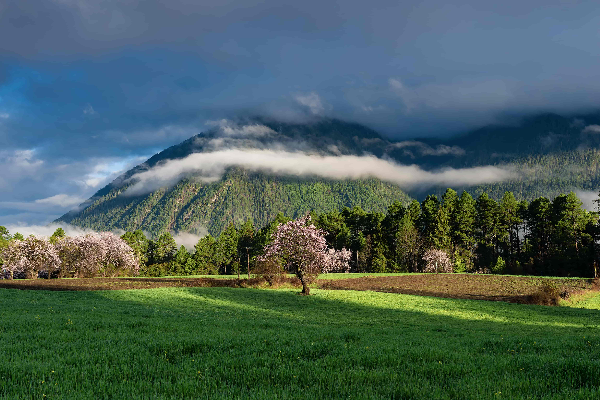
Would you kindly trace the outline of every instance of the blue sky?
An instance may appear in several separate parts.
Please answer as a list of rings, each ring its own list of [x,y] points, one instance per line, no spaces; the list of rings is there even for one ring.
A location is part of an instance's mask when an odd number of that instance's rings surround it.
[[[83,200],[123,171],[158,151],[204,130],[208,121],[256,114],[297,121],[309,120],[315,116],[335,117],[363,123],[390,137],[443,136],[502,120],[507,115],[547,111],[566,113],[597,110],[600,103],[599,63],[600,7],[597,1],[560,0],[501,1],[389,1],[185,0],[153,1],[19,0],[0,3],[0,206],[0,224],[46,224]]]

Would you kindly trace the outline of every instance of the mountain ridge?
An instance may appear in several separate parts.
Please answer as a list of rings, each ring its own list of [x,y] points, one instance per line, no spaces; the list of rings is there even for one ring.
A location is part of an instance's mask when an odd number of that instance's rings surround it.
[[[95,229],[145,229],[154,234],[162,229],[199,233],[207,231],[217,236],[227,223],[249,219],[262,226],[279,211],[294,217],[311,210],[327,211],[359,205],[369,211],[382,211],[395,200],[410,201],[410,196],[423,197],[427,191],[440,194],[446,187],[424,189],[414,188],[407,192],[395,185],[372,178],[340,181],[312,176],[286,177],[267,172],[247,171],[239,167],[229,168],[217,182],[202,182],[189,175],[171,187],[158,190],[143,196],[123,196],[135,175],[173,160],[184,159],[191,154],[212,152],[224,149],[276,149],[280,151],[299,152],[321,156],[368,155],[391,160],[400,164],[418,166],[424,170],[442,170],[446,168],[468,168],[487,165],[508,166],[519,173],[516,178],[489,184],[454,186],[457,190],[468,190],[475,194],[485,191],[499,198],[505,189],[513,191],[519,198],[551,197],[574,188],[593,191],[600,183],[600,113],[570,117],[548,113],[524,118],[521,124],[488,126],[446,139],[414,139],[393,141],[362,125],[334,119],[323,119],[305,124],[291,124],[264,118],[254,118],[235,123],[224,121],[218,126],[159,152],[143,163],[126,172],[100,190],[79,208],[62,216],[58,221]],[[217,208],[210,200],[216,193],[226,193]],[[272,190],[266,198],[270,199],[270,205],[256,200],[265,197],[266,190]],[[317,193],[312,197],[305,194]]]

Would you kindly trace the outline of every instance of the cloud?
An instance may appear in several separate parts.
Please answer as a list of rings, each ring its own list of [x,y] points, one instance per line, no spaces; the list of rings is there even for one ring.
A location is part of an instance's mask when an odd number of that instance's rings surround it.
[[[188,251],[193,251],[195,246],[201,238],[207,235],[208,231],[204,228],[203,234],[199,235],[183,232],[178,233],[173,235],[173,237],[177,245],[179,246],[183,245]]]
[[[415,165],[402,165],[372,156],[326,156],[310,155],[300,152],[292,152],[268,150],[251,150],[231,149],[207,153],[196,153],[182,159],[170,160],[151,169],[134,175],[127,182],[133,184],[126,190],[125,195],[139,195],[153,191],[161,187],[170,186],[189,176],[208,182],[219,180],[228,167],[237,166],[253,171],[264,171],[281,175],[316,176],[333,179],[359,179],[373,177],[405,187],[423,187],[441,185],[472,185],[502,181],[517,177],[511,169],[491,166],[459,169],[445,169],[434,171],[426,171]]]
[[[69,224],[61,223],[52,223],[54,224],[42,225],[33,225],[11,224],[5,226],[8,230],[10,234],[20,233],[26,237],[31,235],[50,237],[58,228],[62,228],[65,232],[67,236],[75,236],[84,235],[90,233],[97,233],[94,230],[77,227]]]
[[[586,191],[577,189],[573,191],[582,202],[585,209],[589,211],[598,211],[598,204],[595,202],[599,199],[599,195],[598,191]]]
[[[10,116],[10,114],[6,113],[0,113],[0,119],[8,119]]]
[[[94,110],[94,108],[89,104],[88,104],[84,107],[83,112],[83,114],[88,115],[94,115],[98,113]]]
[[[582,131],[582,133],[600,133],[600,125],[587,125]]]
[[[258,123],[241,125],[226,119],[222,119],[215,121],[208,121],[204,124],[208,126],[213,126],[218,127],[218,134],[231,137],[259,137],[272,135],[276,135],[278,133],[266,126]]]
[[[465,150],[458,146],[439,145],[434,148],[430,146],[425,143],[418,141],[404,141],[400,142],[394,143],[389,146],[401,149],[402,148],[416,148],[420,153],[420,155],[429,156],[438,156],[449,155],[460,156],[465,155]]]
[[[295,96],[295,99],[299,104],[308,108],[312,114],[317,115],[322,115],[325,109],[324,108],[322,101],[320,97],[317,93],[313,92],[305,95],[299,95]]]
[[[53,196],[33,201],[37,204],[56,206],[65,207],[69,208],[83,203],[86,199],[76,196],[65,194],[58,194]]]
[[[101,187],[118,177],[121,173],[146,160],[149,157],[99,158],[91,158],[79,161],[57,158],[41,159],[38,149],[28,149],[13,151],[0,151],[0,190],[2,194],[0,198],[0,224],[11,224],[23,223],[30,225],[42,225],[55,219],[66,212],[81,204]]]

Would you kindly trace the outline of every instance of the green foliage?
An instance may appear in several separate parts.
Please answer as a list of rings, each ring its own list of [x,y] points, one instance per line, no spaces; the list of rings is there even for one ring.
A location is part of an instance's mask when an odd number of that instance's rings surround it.
[[[177,246],[173,237],[169,232],[164,232],[154,241],[150,241],[148,245],[148,264],[162,264],[169,265],[173,260],[175,253],[177,250]],[[167,270],[171,269],[167,266]]]
[[[199,240],[195,247],[195,251],[193,257],[196,269],[195,273],[209,275],[218,273],[218,263],[216,259],[217,243],[215,239],[211,235],[207,235]]]
[[[196,265],[194,260],[188,252],[186,248],[182,244],[174,256],[172,264],[172,273],[176,275],[190,275],[196,271]]]
[[[492,273],[496,274],[500,274],[504,273],[506,268],[506,264],[502,257],[500,256],[499,255],[496,261],[492,266],[491,269]]]
[[[359,207],[345,208],[340,212],[312,213],[317,227],[324,230],[328,247],[340,250],[346,248],[352,252],[350,266],[353,271],[368,273],[399,272],[421,272],[425,266],[422,258],[426,251],[441,250],[448,256],[455,272],[471,272],[491,270],[495,273],[503,273],[572,276],[593,276],[597,257],[596,242],[600,236],[597,213],[584,210],[581,202],[574,193],[558,196],[552,201],[542,197],[530,202],[518,201],[512,193],[506,192],[499,203],[483,192],[476,200],[466,191],[459,196],[449,188],[439,202],[436,196],[429,196],[420,204],[415,200],[407,206],[397,200],[389,206],[387,214],[366,211]],[[283,213],[279,214],[258,231],[250,219],[238,225],[230,223],[217,239],[209,235],[197,242],[193,256],[181,247],[176,255],[177,248],[171,234],[165,233],[149,243],[142,232],[126,233],[123,237],[147,266],[144,273],[158,276],[168,274],[229,274],[246,273],[254,268],[256,258],[271,241],[277,226],[290,220]]]
[[[66,237],[66,235],[65,231],[61,228],[60,227],[55,230],[55,231],[50,237],[49,239],[52,244],[55,244],[62,239]]]
[[[98,198],[88,207],[78,213],[66,215],[59,220],[78,226],[99,230],[121,229],[128,231],[143,229],[153,237],[165,230],[188,232],[198,234],[206,228],[213,236],[217,236],[231,223],[239,224],[250,219],[258,227],[264,227],[280,213],[290,218],[298,218],[310,211],[321,213],[341,210],[345,207],[359,206],[369,211],[385,211],[388,205],[396,200],[407,202],[410,198],[397,186],[374,179],[340,181],[312,178],[279,177],[262,173],[253,173],[233,168],[227,172],[221,181],[210,183],[200,183],[194,180],[183,180],[170,189],[161,189],[147,195],[137,196],[118,196],[125,188],[113,188],[106,194]]]
[[[139,261],[142,268],[148,263],[148,259],[149,241],[141,230],[137,230],[134,232],[127,232],[120,237],[133,249],[136,256]]]

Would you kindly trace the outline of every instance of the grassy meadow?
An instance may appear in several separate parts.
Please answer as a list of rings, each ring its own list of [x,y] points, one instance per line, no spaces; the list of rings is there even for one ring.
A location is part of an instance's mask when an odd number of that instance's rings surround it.
[[[313,296],[297,296],[297,289],[163,288],[158,289],[73,292],[27,291],[0,288],[0,399],[174,399],[178,398],[221,399],[241,398],[470,399],[599,399],[600,391],[600,297],[587,296],[572,307],[550,307],[369,292],[312,290]]]

